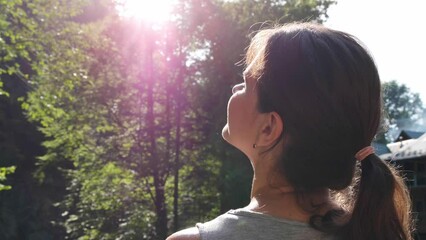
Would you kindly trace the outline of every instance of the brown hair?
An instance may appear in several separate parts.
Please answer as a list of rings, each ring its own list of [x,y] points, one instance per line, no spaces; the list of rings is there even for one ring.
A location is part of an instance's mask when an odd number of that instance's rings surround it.
[[[285,140],[279,167],[286,178],[298,192],[307,193],[324,188],[335,190],[347,189],[353,181],[356,168],[355,153],[363,148],[370,145],[380,126],[382,109],[380,79],[374,62],[368,53],[354,37],[346,33],[329,29],[319,25],[307,23],[295,23],[272,29],[262,30],[255,35],[247,51],[246,64],[250,66],[249,76],[257,79],[258,95],[259,100],[258,107],[260,112],[277,112],[282,119],[285,127],[282,136]],[[311,216],[311,226],[325,232],[331,232],[345,239],[373,239],[377,240],[404,239],[411,239],[412,223],[410,214],[411,206],[408,192],[403,180],[394,168],[374,154],[362,161],[360,168],[361,174],[356,189],[356,197],[352,200],[349,211],[344,214],[340,211],[331,211],[323,216]]]

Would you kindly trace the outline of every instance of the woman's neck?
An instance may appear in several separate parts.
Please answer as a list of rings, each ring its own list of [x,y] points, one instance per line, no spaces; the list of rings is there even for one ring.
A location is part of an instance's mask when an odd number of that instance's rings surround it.
[[[256,181],[254,181],[252,195],[250,203],[245,209],[266,214],[276,217],[288,219],[297,221],[306,222],[309,220],[310,214],[306,211],[303,210],[297,201],[297,197],[294,191],[285,192],[281,192],[279,188],[265,187],[261,188],[256,186]]]
[[[332,200],[328,189],[323,189],[307,194],[298,194],[294,189],[278,171],[277,171],[266,161],[260,166],[253,165],[254,171],[251,196],[251,202],[245,209],[270,215],[281,218],[304,222],[308,222],[312,214],[324,214],[328,211],[336,207]]]

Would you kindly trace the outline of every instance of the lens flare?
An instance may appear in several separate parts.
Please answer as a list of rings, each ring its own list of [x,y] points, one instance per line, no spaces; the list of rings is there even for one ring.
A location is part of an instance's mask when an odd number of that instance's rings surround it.
[[[155,23],[160,23],[169,20],[173,5],[175,1],[173,0],[122,0],[118,2],[117,9],[120,15],[124,17],[132,18],[144,21]]]

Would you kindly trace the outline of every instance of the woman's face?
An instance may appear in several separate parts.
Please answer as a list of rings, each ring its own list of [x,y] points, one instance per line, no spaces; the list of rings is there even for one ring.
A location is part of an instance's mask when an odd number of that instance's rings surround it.
[[[244,78],[244,82],[236,85],[232,89],[232,95],[228,101],[227,112],[227,122],[222,131],[222,135],[225,140],[242,151],[247,155],[250,150],[256,142],[256,133],[257,129],[256,124],[256,120],[260,113],[257,111],[257,101],[256,80],[249,78]]]

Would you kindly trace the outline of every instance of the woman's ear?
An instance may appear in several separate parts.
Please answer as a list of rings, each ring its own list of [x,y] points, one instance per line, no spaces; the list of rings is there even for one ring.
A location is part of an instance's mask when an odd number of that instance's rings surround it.
[[[267,147],[271,146],[276,143],[279,139],[282,133],[283,129],[283,122],[281,118],[278,113],[274,112],[271,112],[267,113],[263,113],[266,115],[264,115],[262,120],[261,127],[256,145],[260,147]]]

